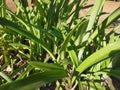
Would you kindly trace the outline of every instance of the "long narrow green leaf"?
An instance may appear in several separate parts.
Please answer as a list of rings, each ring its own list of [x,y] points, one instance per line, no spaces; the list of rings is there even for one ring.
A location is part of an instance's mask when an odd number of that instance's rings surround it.
[[[77,67],[79,63],[79,61],[76,53],[75,50],[70,50],[69,52],[68,50],[69,55],[74,66]]]
[[[25,49],[29,49],[30,48],[26,45],[19,43],[10,43],[9,45],[13,46],[14,47],[20,47]]]
[[[90,36],[90,32],[92,29],[96,19],[97,18],[99,14],[102,9],[103,5],[105,1],[106,0],[95,0],[95,3],[92,10],[90,18],[87,29],[86,32],[87,30],[87,34],[84,36],[83,41],[83,42],[88,40],[89,36]]]
[[[63,37],[61,32],[55,29],[51,30],[47,30],[47,32],[56,37],[62,40],[63,40]]]
[[[95,22],[98,17],[98,15],[99,15],[101,10],[102,10],[103,5],[105,1],[106,0],[95,0],[95,3],[92,9],[92,13],[91,11],[89,22],[86,30],[86,34],[84,35],[82,39],[82,43],[86,44],[86,40],[87,42],[90,36],[91,31]],[[83,54],[84,50],[84,49],[83,49],[79,51],[79,58],[80,60]]]
[[[67,71],[61,70],[49,70],[51,71],[47,71],[42,73],[38,73],[23,79],[14,81],[13,82],[4,84],[0,86],[0,90],[34,90],[46,84],[57,80],[62,78],[67,77]]]
[[[67,46],[71,46],[70,40],[77,28],[79,27],[80,23],[78,23],[68,34],[65,39],[61,47],[60,51],[66,50]],[[78,61],[79,63],[77,55],[74,49],[74,47],[72,50],[68,50],[69,55],[74,66],[77,67],[78,65]]]
[[[60,65],[55,63],[46,63],[33,61],[29,61],[31,62],[27,62],[32,66],[33,66],[33,67],[45,70],[57,70],[55,69],[59,70],[63,70],[64,69],[63,66]]]
[[[73,34],[78,26],[78,25],[72,30],[71,30],[65,38],[65,39],[61,47],[60,51],[66,50],[68,44]]]
[[[118,50],[120,50],[120,41],[116,41],[118,42],[115,42],[111,44],[110,44],[107,46],[94,53],[83,61],[78,67],[76,70],[81,74],[81,73],[89,67],[103,60],[104,58],[109,57],[111,56],[109,56],[113,51]]]
[[[85,30],[86,30],[88,24],[88,20],[84,19],[83,19],[76,33],[75,38],[76,41],[75,42],[76,46],[81,45],[82,40],[86,32]]]
[[[13,81],[5,74],[6,73],[0,72],[0,76],[6,80],[6,81],[11,82]]]
[[[62,51],[66,49],[71,38],[76,30],[81,24],[81,22],[80,22],[75,26],[74,27],[67,35],[66,37],[64,34],[65,39],[61,47],[60,51]]]
[[[6,12],[10,14],[14,17],[23,25],[28,29],[31,27],[27,27],[29,26],[25,23],[27,22],[25,22],[20,18],[16,15],[10,10],[5,7],[3,7],[6,11]]]
[[[55,58],[48,44],[47,46],[47,43],[43,43],[45,42],[41,41],[35,36],[29,32],[25,30],[16,24],[4,18],[1,18],[0,16],[0,24],[4,26],[7,26],[9,29],[14,31],[29,38],[30,39],[31,39],[40,44],[50,55],[53,59],[54,61],[55,59]]]
[[[95,31],[90,37],[88,41],[88,42],[92,42],[90,41],[93,40],[98,34],[98,29],[101,30],[100,32],[102,32],[104,29],[105,31],[105,28],[114,22],[119,18],[120,18],[120,7],[117,9],[104,20],[98,27]]]

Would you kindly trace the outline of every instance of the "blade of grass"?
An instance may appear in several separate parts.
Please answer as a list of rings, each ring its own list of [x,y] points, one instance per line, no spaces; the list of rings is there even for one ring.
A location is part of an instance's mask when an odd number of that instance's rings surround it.
[[[97,17],[98,17],[99,14],[102,9],[103,5],[105,1],[106,0],[95,0],[95,4],[94,5],[91,13],[89,22],[86,30],[87,34],[84,36],[83,41],[83,42],[88,40],[89,36],[90,36],[90,32],[92,29]]]
[[[14,31],[29,38],[30,39],[31,39],[40,44],[50,55],[53,59],[54,61],[55,59],[55,58],[48,44],[47,46],[47,43],[43,43],[45,42],[41,41],[35,36],[29,32],[25,30],[16,24],[4,18],[1,18],[0,16],[0,24],[4,26],[7,26],[9,29]]]
[[[79,22],[67,35],[66,38],[64,34],[65,39],[61,47],[60,51],[62,51],[66,49],[69,42],[76,29],[77,29],[80,24]]]
[[[111,56],[109,56],[110,54],[111,53],[115,50],[120,50],[120,41],[116,41],[118,42],[115,42],[111,44],[110,44],[107,46],[94,53],[83,61],[78,67],[76,70],[81,74],[81,73],[89,67],[103,60],[104,58],[109,57]],[[103,52],[104,52],[104,53],[103,54]]]
[[[72,62],[76,69],[77,65],[78,67],[79,61],[77,55],[74,49],[73,50],[69,50],[68,52]],[[70,46],[70,43],[69,44]]]
[[[0,0],[0,11],[0,16],[3,17],[5,16],[5,12],[4,8],[1,8],[3,6],[5,6],[6,2],[5,4],[5,0]]]
[[[57,80],[63,78],[67,76],[67,71],[61,70],[51,70],[49,71],[41,73],[38,73],[23,79],[11,82],[12,83],[7,83],[0,86],[0,90],[31,90],[36,89],[46,84]]]
[[[54,30],[47,30],[47,32],[61,40],[63,40],[63,37],[61,32],[56,29],[52,29]]]
[[[98,27],[95,31],[90,37],[88,41],[89,42],[91,42],[98,34],[98,29],[99,29],[101,33],[104,29],[105,31],[105,28],[114,22],[119,18],[120,18],[120,7],[117,9],[104,20]]]
[[[64,51],[64,49],[65,51],[67,47],[71,46],[70,40],[77,28],[79,27],[80,23],[78,23],[68,34],[65,38],[65,36],[64,34],[65,39],[60,49],[60,52]],[[78,57],[73,47],[71,50],[68,50],[69,55],[74,66],[77,67],[78,65],[78,61],[79,63],[78,58]]]
[[[6,80],[8,82],[12,82],[12,81],[5,73],[1,72],[0,71],[0,76]]]
[[[105,1],[106,0],[96,0],[94,5],[92,9],[92,10],[89,21],[86,31],[86,33],[83,38],[82,41],[82,42],[86,44],[88,42],[85,42],[89,39],[91,31],[95,22],[98,17],[98,15],[99,15],[101,10],[102,10],[103,5]],[[81,61],[82,54],[83,56],[84,49],[83,47],[83,49],[79,51],[79,58]]]
[[[23,25],[29,30],[30,28],[26,23],[25,21],[24,21],[16,15],[11,11],[5,7],[3,7],[6,11],[6,12],[10,14],[14,17]]]
[[[30,65],[36,68],[42,69],[45,70],[56,70],[54,69],[60,70],[58,69],[62,70],[61,69],[63,70],[64,69],[61,65],[54,63],[46,63],[33,61],[28,62]]]
[[[81,22],[80,26],[79,26],[75,36],[75,40],[77,40],[75,42],[76,46],[81,45],[83,37],[84,37],[86,31],[85,31],[87,27],[88,23],[88,20],[84,19],[81,21]]]
[[[28,49],[30,48],[26,45],[19,43],[10,43],[9,45],[13,46],[14,47],[19,47],[24,49]]]

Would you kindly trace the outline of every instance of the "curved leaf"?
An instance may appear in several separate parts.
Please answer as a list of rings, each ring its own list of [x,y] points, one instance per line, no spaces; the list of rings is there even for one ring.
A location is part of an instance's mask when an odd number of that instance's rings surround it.
[[[14,81],[13,82],[4,84],[0,86],[0,90],[31,90],[36,89],[46,84],[57,80],[62,78],[67,77],[67,71],[61,70],[51,70],[46,72],[40,73],[38,73],[23,79]]]
[[[115,42],[111,44],[110,44],[107,46],[94,53],[83,61],[78,67],[76,70],[81,74],[81,73],[89,67],[99,62],[108,57],[110,57],[110,54],[114,52],[112,51],[119,50],[120,50],[120,41],[116,41],[118,42]]]

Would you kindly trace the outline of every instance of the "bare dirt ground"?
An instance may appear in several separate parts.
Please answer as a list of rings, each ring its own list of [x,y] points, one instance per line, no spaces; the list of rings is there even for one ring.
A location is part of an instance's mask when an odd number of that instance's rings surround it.
[[[103,9],[104,10],[102,11],[107,13],[103,15],[102,16],[100,19],[100,21],[102,21],[110,14],[115,10],[120,7],[120,2],[110,1],[105,1]],[[83,8],[83,12],[82,10],[80,14],[83,15],[91,9],[91,7],[89,7],[84,9]],[[88,1],[86,5],[87,6],[92,6],[94,4],[95,0],[88,0]],[[88,12],[88,14],[89,14],[89,13]]]

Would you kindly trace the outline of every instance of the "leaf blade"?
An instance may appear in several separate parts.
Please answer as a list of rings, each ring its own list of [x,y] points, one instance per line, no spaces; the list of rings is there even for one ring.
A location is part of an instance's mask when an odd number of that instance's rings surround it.
[[[52,70],[50,71],[45,72],[41,73],[38,73],[23,79],[14,81],[14,82],[4,84],[0,86],[0,90],[31,90],[36,89],[44,85],[45,84],[52,82],[65,77],[67,76],[67,72],[63,70]]]
[[[105,58],[105,57],[109,57],[109,54],[112,53],[113,50],[119,50],[120,48],[120,41],[116,41],[118,42],[115,42],[111,44],[110,44],[107,46],[94,53],[83,61],[77,68],[76,71],[78,71],[80,74],[89,67],[99,62]],[[104,52],[104,53],[103,54],[103,52]]]
[[[45,70],[54,70],[56,69],[59,70],[57,69],[62,70],[64,69],[61,65],[54,63],[46,63],[34,61],[31,61],[27,63],[31,64],[30,65],[36,68],[42,69]]]

